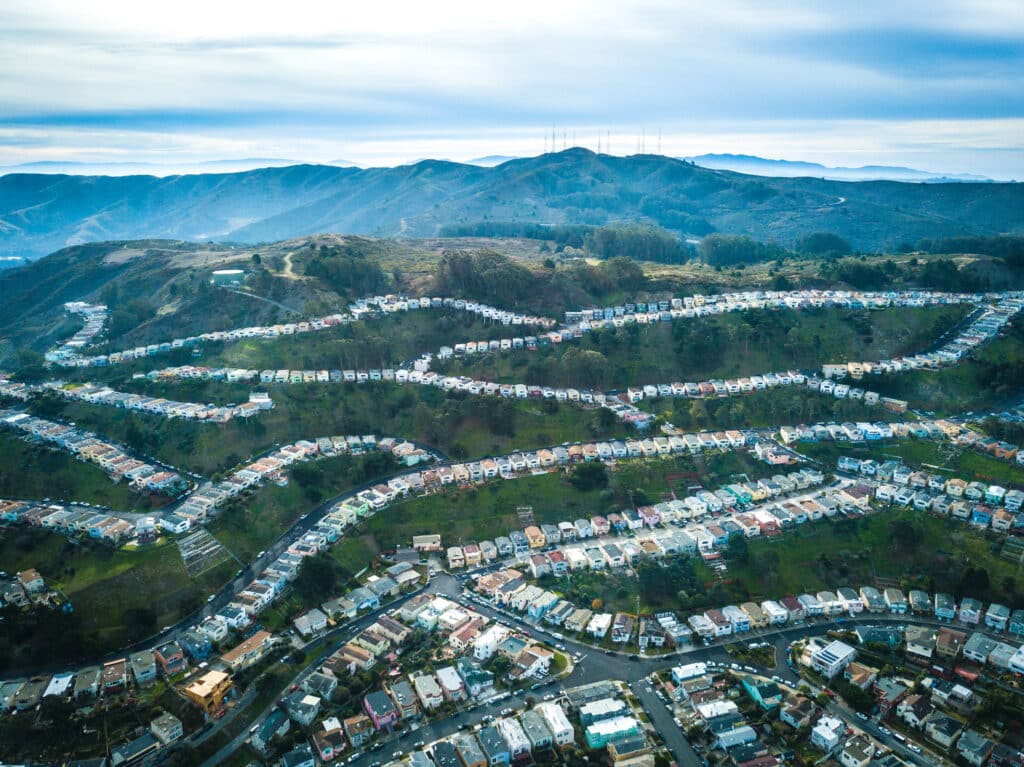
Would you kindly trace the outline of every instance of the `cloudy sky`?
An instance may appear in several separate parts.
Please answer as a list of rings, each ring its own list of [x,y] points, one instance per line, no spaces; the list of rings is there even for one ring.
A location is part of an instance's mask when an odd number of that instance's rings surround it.
[[[0,6],[0,165],[46,160],[158,163],[181,169],[202,161],[253,158],[393,164],[430,156],[464,160],[489,154],[532,155],[548,149],[554,124],[557,148],[574,143],[613,152],[633,153],[643,133],[647,149],[671,155],[732,152],[845,165],[886,164],[1024,180],[1024,3],[1019,0],[861,0],[856,3],[656,0],[471,2],[349,2],[181,0],[166,4],[112,1],[5,0]]]

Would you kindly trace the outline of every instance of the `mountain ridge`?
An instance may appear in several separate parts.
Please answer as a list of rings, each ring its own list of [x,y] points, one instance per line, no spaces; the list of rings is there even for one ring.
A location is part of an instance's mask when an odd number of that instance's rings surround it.
[[[815,162],[765,158],[753,155],[726,153],[711,153],[696,156],[680,158],[706,168],[772,176],[790,177],[811,175],[836,180],[858,181],[875,180],[910,181],[957,181],[990,182],[994,179],[981,175],[965,173],[940,173],[901,166],[869,165],[853,167],[829,166]],[[757,173],[771,170],[777,173]]]
[[[654,155],[615,157],[574,148],[556,153],[510,160],[492,168],[433,159],[395,168],[364,168],[309,164],[262,168],[245,172],[113,177],[15,173],[0,177],[0,256],[41,256],[66,246],[94,241],[157,238],[254,243],[329,232],[391,236],[434,236],[446,224],[491,221],[526,221],[549,224],[600,224],[635,221],[653,223],[686,236],[701,236],[712,231],[743,234],[788,244],[810,231],[835,231],[859,250],[874,251],[929,237],[1024,232],[1024,186],[992,182],[911,184],[890,181],[850,182],[811,178],[762,177],[700,167],[686,161]]]

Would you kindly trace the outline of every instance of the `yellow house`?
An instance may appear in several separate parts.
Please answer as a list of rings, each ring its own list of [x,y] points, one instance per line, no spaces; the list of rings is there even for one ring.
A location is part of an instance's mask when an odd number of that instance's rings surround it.
[[[186,696],[202,708],[208,715],[221,708],[224,699],[233,686],[229,675],[221,671],[211,670],[198,679],[187,685],[184,691]]]
[[[532,525],[525,528],[524,533],[528,540],[531,549],[538,549],[543,548],[546,544],[546,537],[537,526]]]

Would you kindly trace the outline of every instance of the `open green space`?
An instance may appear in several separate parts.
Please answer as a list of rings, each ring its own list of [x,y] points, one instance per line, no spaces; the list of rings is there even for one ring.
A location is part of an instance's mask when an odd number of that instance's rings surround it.
[[[839,455],[850,455],[860,458],[873,458],[877,460],[899,459],[911,466],[962,478],[968,481],[980,480],[1012,486],[1024,487],[1024,468],[1013,462],[1000,459],[946,442],[927,440],[903,440],[860,446],[838,445],[834,443],[798,444],[792,446],[803,454],[821,461],[827,469],[834,469]]]
[[[853,310],[837,309],[797,310],[758,310],[650,325],[631,325],[588,333],[579,341],[532,351],[501,352],[448,362],[445,370],[503,382],[527,382],[531,384],[623,388],[641,383],[706,380],[790,369],[816,368],[825,363],[888,358],[925,349],[971,311],[962,305],[919,309]]]
[[[161,626],[168,625],[201,606],[206,595],[224,584],[238,564],[226,561],[193,579],[187,575],[177,546],[169,540],[135,550],[114,550],[104,546],[77,542],[44,531],[17,528],[0,532],[0,561],[10,573],[33,567],[41,573],[49,585],[62,591],[70,599],[75,611],[68,616],[51,611],[39,611],[32,617],[14,616],[0,624],[0,654],[9,665],[30,666],[91,658],[156,632]]]
[[[776,473],[777,469],[756,461],[746,453],[726,452],[697,457],[684,456],[661,460],[619,462],[607,475],[606,482],[600,479],[587,483],[574,482],[572,473],[555,472],[507,480],[496,480],[468,490],[452,490],[424,497],[406,499],[379,513],[364,524],[381,548],[390,548],[398,544],[409,545],[413,535],[439,533],[446,545],[492,538],[523,527],[518,518],[517,509],[530,506],[538,523],[552,523],[616,511],[669,498],[674,488],[678,494],[696,483],[716,488],[740,473],[755,478]]]
[[[985,601],[994,600],[1017,607],[1024,603],[1024,592],[1018,585],[1021,575],[1018,565],[999,558],[1000,538],[970,528],[962,521],[935,517],[911,511],[889,510],[866,517],[806,524],[775,540],[751,540],[746,561],[729,561],[728,590],[731,599],[773,598],[786,594],[884,583],[935,591],[948,591],[958,597],[972,596]]]
[[[340,456],[297,465],[290,470],[291,480],[284,488],[270,483],[230,504],[208,525],[208,529],[218,541],[242,561],[250,561],[288,530],[300,515],[308,512],[322,502],[370,480],[396,472],[399,466],[387,455],[382,453],[373,453],[362,456]]]
[[[755,392],[738,397],[699,399],[645,399],[640,406],[683,430],[759,428],[802,423],[889,420],[892,415],[876,406],[869,406],[858,400],[838,399],[809,390],[802,386],[790,386]]]
[[[905,399],[914,407],[943,414],[955,415],[975,411],[996,410],[1019,404],[1024,393],[1024,318],[1017,317],[1000,337],[977,350],[960,364],[935,371],[916,371],[880,377],[871,381],[870,387],[884,395]]]
[[[541,584],[565,596],[580,606],[592,607],[595,599],[602,609],[635,613],[638,603],[642,612],[670,609],[688,613],[722,605],[849,586],[857,589],[865,584],[952,592],[957,598],[968,596],[1018,607],[1024,604],[1024,583],[1019,564],[999,558],[1002,542],[998,537],[971,528],[957,520],[934,517],[910,511],[887,510],[864,518],[827,520],[806,524],[777,538],[749,540],[742,557],[727,557],[728,573],[719,581],[699,558],[672,557],[663,563],[644,561],[626,578],[620,573],[578,572],[568,578],[542,577]]]
[[[246,421],[239,419],[220,425],[174,420],[118,409],[59,400],[32,407],[41,414],[64,418],[181,468],[207,474],[225,470],[280,443],[321,436],[359,434],[394,436],[424,441],[454,458],[476,457],[584,439],[625,435],[629,428],[615,420],[609,410],[583,411],[578,407],[549,400],[517,400],[450,395],[435,387],[375,383],[327,385],[307,384],[272,388],[275,408]],[[252,387],[218,382],[184,381],[159,384],[138,383],[132,388],[154,395],[201,402],[245,402]]]
[[[531,332],[531,329],[487,321],[467,312],[450,309],[428,309],[395,314],[320,330],[273,338],[251,338],[229,343],[208,341],[195,356],[192,349],[186,348],[106,368],[72,371],[73,377],[93,380],[100,379],[114,384],[128,380],[137,372],[184,364],[253,369],[362,369],[396,367],[399,363],[429,352],[436,353],[440,346],[457,342],[506,338]]]
[[[129,489],[127,483],[113,483],[105,473],[96,466],[77,460],[64,451],[39,444],[31,444],[7,432],[0,432],[0,497],[40,501],[44,499],[75,501],[102,505],[117,510],[127,510],[144,506],[143,498]]]

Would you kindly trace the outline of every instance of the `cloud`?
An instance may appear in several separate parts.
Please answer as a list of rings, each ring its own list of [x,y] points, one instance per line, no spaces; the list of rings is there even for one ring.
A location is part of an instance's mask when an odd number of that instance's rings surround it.
[[[537,136],[553,122],[593,135],[605,129],[626,137],[661,128],[667,136],[740,134],[750,138],[777,135],[774,126],[789,123],[817,141],[815,125],[962,125],[984,122],[1000,133],[999,143],[1014,149],[1021,141],[1012,133],[1024,110],[1024,4],[1017,2],[861,2],[854,6],[794,0],[768,5],[747,0],[718,2],[635,0],[617,3],[521,0],[513,6],[454,0],[429,4],[383,0],[369,4],[329,4],[298,0],[265,9],[242,3],[179,0],[171,7],[112,0],[85,5],[45,0],[10,0],[0,6],[0,116],[0,127],[38,130],[38,151],[49,149],[93,142],[93,152],[147,152],[153,135],[187,153],[186,141],[210,149],[241,145],[261,156],[334,149],[330,156],[345,155],[345,147],[387,143],[387,155],[425,156],[438,140],[517,142],[516,135]],[[835,151],[855,151],[857,141],[837,129]],[[863,136],[860,143],[883,153],[901,149]],[[921,151],[938,152],[937,143],[915,131]],[[948,151],[968,149],[969,129]],[[514,151],[497,142],[481,153]],[[768,153],[764,143],[742,151]]]

